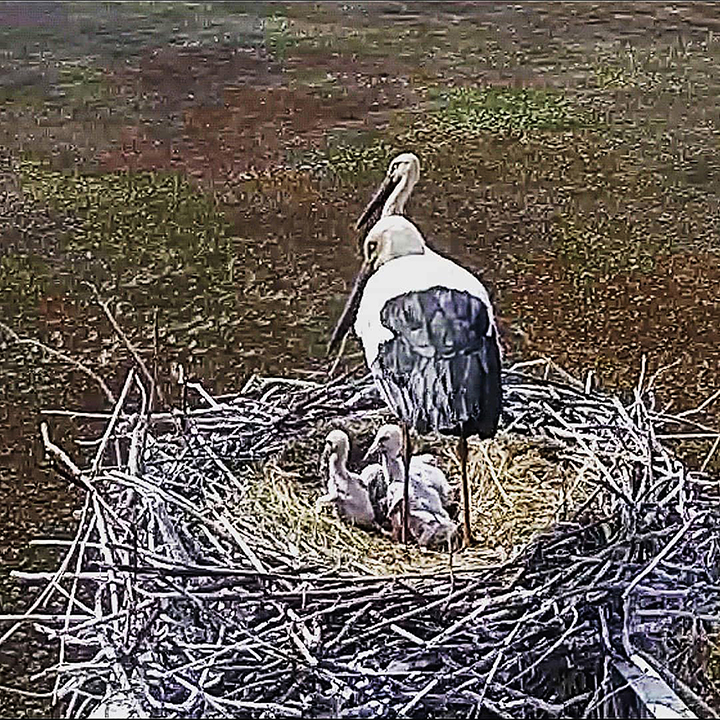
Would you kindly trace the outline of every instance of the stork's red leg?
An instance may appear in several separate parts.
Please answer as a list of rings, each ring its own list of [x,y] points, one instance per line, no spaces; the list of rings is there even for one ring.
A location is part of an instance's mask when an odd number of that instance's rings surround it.
[[[474,544],[475,541],[472,535],[470,520],[470,502],[467,471],[468,447],[466,437],[461,435],[458,446],[458,452],[461,462],[462,479],[461,484],[462,493],[463,513],[465,544],[469,546]]]
[[[407,423],[403,422],[401,423],[403,438],[403,443],[404,457],[403,455],[405,474],[404,479],[403,514],[403,541],[406,545],[409,541],[409,518],[410,514],[409,507],[409,488],[410,474],[411,446],[409,429]]]

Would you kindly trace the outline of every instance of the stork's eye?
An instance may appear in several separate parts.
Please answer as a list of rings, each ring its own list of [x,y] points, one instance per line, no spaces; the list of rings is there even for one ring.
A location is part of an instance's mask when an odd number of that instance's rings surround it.
[[[376,241],[370,241],[367,246],[368,254],[373,255],[376,251],[378,246]]]

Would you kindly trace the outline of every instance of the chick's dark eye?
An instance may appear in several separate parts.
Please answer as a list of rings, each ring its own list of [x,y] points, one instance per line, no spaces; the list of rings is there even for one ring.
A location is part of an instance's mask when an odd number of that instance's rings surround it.
[[[368,251],[369,254],[373,254],[377,249],[377,242],[373,241],[369,242],[367,247]]]

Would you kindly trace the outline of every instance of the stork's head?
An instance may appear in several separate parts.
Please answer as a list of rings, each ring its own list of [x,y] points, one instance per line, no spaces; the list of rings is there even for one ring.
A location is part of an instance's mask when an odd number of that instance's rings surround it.
[[[358,229],[367,224],[373,213],[378,207],[382,207],[382,217],[395,214],[399,215],[403,213],[404,207],[420,175],[420,161],[414,153],[407,152],[399,154],[391,161],[383,182],[361,215],[356,224]]]
[[[413,223],[399,215],[393,215],[382,218],[375,224],[366,237],[363,246],[364,260],[342,314],[333,332],[327,351],[331,354],[346,335],[353,322],[368,279],[381,265],[393,259],[415,254],[424,254],[426,246],[423,237]]]
[[[372,444],[365,456],[366,459],[374,454],[378,452],[387,458],[396,458],[400,455],[402,447],[402,435],[400,427],[396,424],[386,424],[379,428]]]
[[[415,225],[404,217],[397,215],[392,215],[383,218],[375,224],[366,237],[363,245],[364,269],[369,272],[375,271],[382,265],[390,260],[412,254],[423,254],[425,250],[425,243],[421,234]]]
[[[349,454],[350,441],[347,433],[340,429],[334,429],[326,437],[323,453],[324,458],[333,454],[337,456],[340,460],[345,461]]]

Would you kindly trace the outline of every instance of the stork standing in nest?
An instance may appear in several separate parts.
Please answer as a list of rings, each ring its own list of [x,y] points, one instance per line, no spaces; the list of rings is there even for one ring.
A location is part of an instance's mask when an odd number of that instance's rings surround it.
[[[420,434],[435,431],[459,438],[458,449],[462,473],[463,520],[466,543],[472,543],[467,467],[468,437],[492,438],[496,433],[501,407],[501,354],[492,306],[486,288],[472,273],[430,249],[416,226],[400,214],[421,172],[418,158],[412,153],[402,153],[391,162],[385,179],[357,222],[361,228],[380,205],[383,209],[380,220],[370,229],[363,243],[364,261],[329,345],[330,353],[342,341],[352,324],[363,345],[366,360],[381,394],[400,421],[403,429],[405,469],[403,539],[409,538],[410,425]]]

